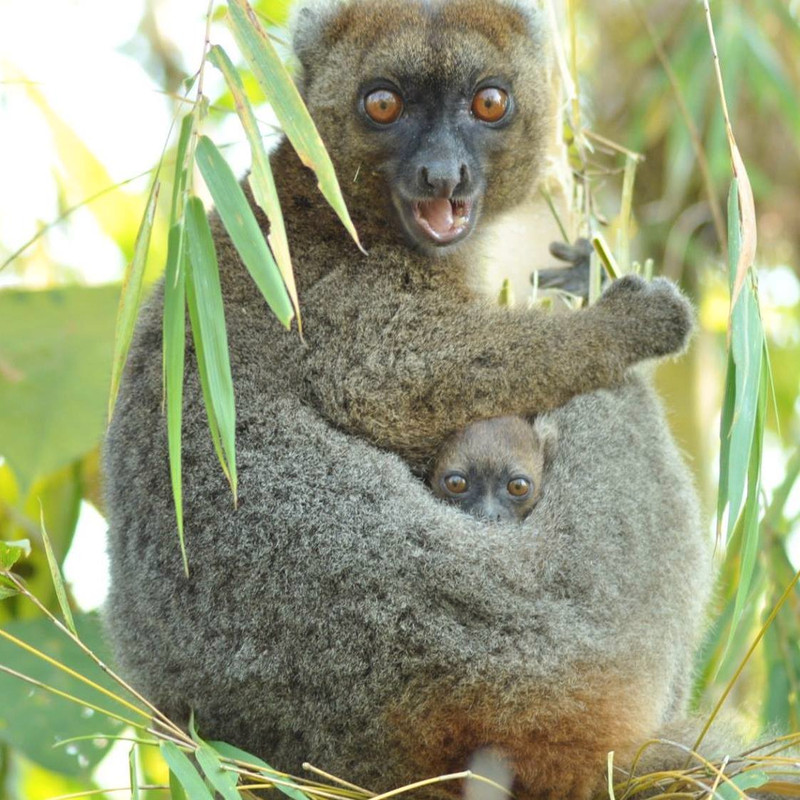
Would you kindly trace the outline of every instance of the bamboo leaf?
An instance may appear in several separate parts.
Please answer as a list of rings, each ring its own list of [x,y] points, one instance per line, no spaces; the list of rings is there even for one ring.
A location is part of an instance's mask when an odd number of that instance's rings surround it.
[[[231,485],[235,498],[237,485],[235,455],[235,404],[218,267],[213,240],[202,203],[197,197],[190,197],[186,209],[186,238],[190,267],[187,271],[187,292],[193,336],[197,353],[198,365],[213,440],[221,463]]]
[[[185,546],[183,519],[181,453],[183,384],[185,364],[185,282],[186,270],[179,267],[185,258],[184,241],[184,225],[179,223],[172,227],[169,234],[164,290],[163,349],[164,376],[170,472],[180,546],[185,572],[188,576],[188,563]]]
[[[728,468],[728,487],[729,503],[728,534],[732,533],[742,511],[751,453],[754,441],[760,384],[762,379],[764,338],[757,303],[752,287],[748,285],[740,295],[732,318],[731,353],[735,367],[735,398],[730,437],[730,450]]]
[[[762,786],[769,781],[769,776],[766,772],[759,770],[749,770],[729,778],[730,784],[726,782],[721,782],[715,792],[715,796],[724,800],[738,800],[742,796],[735,790],[734,786],[745,793],[749,789]]]
[[[726,461],[721,466],[721,494],[718,503],[725,497],[728,508],[728,537],[732,534],[740,515],[744,495],[754,431],[758,389],[760,378],[763,335],[755,297],[749,290],[738,298],[731,314],[729,372],[726,380],[726,411],[723,415],[727,437],[722,443]],[[740,261],[742,237],[739,216],[739,200],[738,183],[735,178],[731,186],[728,205],[729,273],[732,294],[735,283],[737,265]],[[727,405],[730,401],[733,407],[732,411]],[[732,400],[729,392],[732,387]]]
[[[212,796],[201,777],[187,756],[172,742],[167,741],[160,744],[160,751],[172,774],[177,778],[187,797],[193,800],[213,800]]]
[[[765,704],[761,715],[764,724],[773,726],[779,730],[798,730],[798,700],[793,689],[800,681],[800,654],[795,647],[786,647],[786,642],[796,642],[800,637],[800,626],[794,613],[782,615],[781,625],[775,624],[768,629],[764,638],[764,653],[766,673],[765,688]]]
[[[742,290],[746,278],[754,263],[757,244],[757,231],[754,201],[752,189],[746,169],[737,145],[729,128],[728,129],[729,140],[734,173],[738,189],[738,202],[740,215],[741,237],[741,244],[736,266],[734,285],[732,295],[732,307],[734,307]]]
[[[282,783],[275,787],[292,800],[309,800],[309,796],[293,783],[288,776],[274,769],[262,760],[248,753],[225,742],[211,741],[206,744],[221,756],[230,760],[257,767],[264,772],[267,780],[271,777],[279,777]]]
[[[40,528],[50,571],[59,605],[66,625],[73,634],[77,636],[77,632],[71,610],[69,604],[63,578],[48,535],[46,529],[43,508],[40,511]]]
[[[717,509],[717,541],[721,541],[724,513],[728,505],[728,481],[730,458],[730,444],[736,394],[735,385],[735,365],[731,351],[728,352],[724,395],[721,413],[720,430],[720,462],[719,471],[720,477],[718,490]]]
[[[759,521],[760,477],[763,443],[763,433],[765,421],[767,389],[766,369],[762,361],[757,404],[756,419],[747,477],[747,495],[743,512],[742,524],[741,555],[736,601],[734,611],[732,632],[738,623],[749,594],[759,546]]]
[[[140,795],[138,775],[137,754],[137,747],[135,743],[131,748],[129,755],[130,795],[131,793],[131,800],[140,800]]]
[[[186,795],[177,777],[170,770],[169,777],[170,796],[171,800],[186,800]]]
[[[224,769],[216,752],[197,734],[193,714],[190,716],[188,728],[191,738],[198,746],[194,753],[195,758],[212,786],[223,796],[223,800],[241,800],[236,788],[238,781],[238,775],[233,771]]]
[[[181,199],[186,187],[188,171],[185,163],[188,144],[194,127],[195,115],[189,114],[182,119],[176,154],[175,172],[173,182],[173,190],[171,203],[170,222],[170,228],[177,222],[182,213],[182,206]]]
[[[319,134],[292,79],[254,13],[245,0],[228,0],[230,26],[239,47],[270,102],[286,134],[304,164],[315,171],[321,192],[337,214],[356,243],[360,246],[357,233],[347,210],[332,163]]]
[[[248,180],[256,202],[266,215],[270,224],[268,238],[271,249],[292,303],[300,332],[302,328],[299,304],[288,244],[283,215],[269,160],[256,119],[245,93],[244,86],[238,72],[223,49],[215,45],[210,52],[210,61],[221,71],[232,94],[238,115],[247,136],[252,156],[252,168]]]
[[[195,756],[202,770],[217,792],[221,794],[224,800],[242,800],[236,788],[238,777],[236,772],[224,769],[214,750],[203,743],[197,749]]]
[[[201,136],[197,146],[196,160],[204,180],[214,200],[218,212],[242,260],[276,317],[288,328],[294,315],[293,309],[281,276],[249,204],[231,169],[209,137]]]
[[[126,269],[123,279],[116,324],[108,413],[109,420],[113,413],[123,371],[132,340],[136,320],[142,296],[143,280],[160,187],[160,183],[156,177],[153,182],[136,238],[133,256]]]
[[[210,741],[206,743],[217,753],[224,758],[257,767],[266,771],[272,772],[276,775],[282,774],[273,769],[265,762],[261,759],[247,752],[225,742],[219,741]]]
[[[730,320],[729,362],[721,431],[725,437],[722,442],[720,469],[720,493],[718,499],[718,513],[728,508],[728,541],[731,546],[729,558],[738,558],[736,597],[726,652],[730,648],[750,593],[759,543],[760,472],[769,378],[768,361],[765,357],[766,344],[752,271],[748,271],[742,290],[736,296],[736,287],[745,247],[742,219],[739,213],[741,194],[738,180],[734,177],[729,194],[729,275],[732,309]]]
[[[185,284],[186,300],[189,313],[199,377],[209,425],[209,429],[216,455],[229,482],[231,478],[229,469],[226,461],[221,442],[218,423],[213,409],[202,339],[193,332],[199,330],[197,306],[191,282],[189,269],[186,270],[187,279]]]
[[[185,163],[189,140],[194,129],[195,115],[189,114],[182,119],[177,148],[170,216],[170,224],[164,289],[163,342],[163,381],[167,422],[170,474],[181,555],[185,573],[189,574],[188,561],[185,547],[182,492],[181,443],[182,421],[183,383],[185,364],[186,267],[184,200],[188,176],[188,170]]]

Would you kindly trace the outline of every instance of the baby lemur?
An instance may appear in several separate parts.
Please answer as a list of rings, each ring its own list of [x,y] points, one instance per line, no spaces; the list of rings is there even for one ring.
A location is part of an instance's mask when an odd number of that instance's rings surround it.
[[[682,351],[693,325],[690,305],[668,281],[619,280],[592,307],[570,314],[500,308],[471,289],[472,250],[499,217],[533,192],[552,120],[547,47],[538,13],[524,0],[298,0],[292,39],[302,67],[298,83],[332,157],[368,256],[360,255],[318,193],[315,178],[285,142],[270,157],[287,223],[304,322],[304,341],[274,320],[216,216],[212,220],[220,269],[236,404],[238,504],[234,504],[211,441],[191,337],[187,337],[183,438],[185,537],[191,576],[184,575],[177,538],[162,407],[162,291],[157,291],[141,316],[105,447],[111,574],[107,620],[121,668],[132,682],[168,714],[187,721],[192,710],[201,735],[232,742],[293,773],[308,761],[376,791],[463,768],[474,751],[488,745],[503,750],[516,774],[517,797],[584,799],[602,786],[609,749],[623,766],[642,741],[685,710],[692,652],[708,581],[709,554],[691,483],[651,388],[628,368],[640,360]],[[524,521],[489,526],[438,501],[419,478],[447,437],[478,420],[548,410],[560,437],[543,496]],[[453,784],[440,784],[432,792],[459,791]]]
[[[543,477],[546,463],[551,460],[555,452],[556,434],[554,425],[541,418],[529,422],[519,417],[506,417],[476,422],[449,438],[438,454],[428,477],[430,488],[436,496],[479,518],[493,522],[521,520],[527,516],[541,497]]]

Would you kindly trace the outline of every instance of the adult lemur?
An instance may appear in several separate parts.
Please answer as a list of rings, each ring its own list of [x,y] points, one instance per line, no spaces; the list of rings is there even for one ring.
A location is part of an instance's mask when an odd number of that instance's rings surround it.
[[[284,143],[271,158],[287,218],[305,325],[305,342],[280,328],[247,275],[219,222],[215,223],[237,400],[238,509],[214,455],[192,353],[187,360],[183,441],[184,507],[191,578],[184,577],[175,529],[161,401],[161,294],[157,293],[140,322],[106,447],[112,574],[108,621],[124,672],[166,712],[186,719],[191,708],[203,736],[229,740],[292,772],[306,760],[376,790],[462,767],[476,748],[495,744],[513,764],[520,797],[589,796],[602,782],[608,750],[623,764],[639,742],[684,710],[694,630],[706,594],[708,557],[692,487],[650,387],[624,370],[636,360],[681,350],[691,327],[689,306],[667,282],[617,281],[595,306],[568,316],[498,309],[470,291],[470,243],[526,194],[540,167],[540,145],[550,118],[544,43],[536,14],[512,0],[355,0],[302,6],[293,39],[302,67],[302,90],[333,158],[369,257],[360,256],[317,194],[315,180]],[[439,502],[417,476],[448,435],[478,419],[558,408],[551,414],[560,434],[544,497],[524,522],[489,526]]]

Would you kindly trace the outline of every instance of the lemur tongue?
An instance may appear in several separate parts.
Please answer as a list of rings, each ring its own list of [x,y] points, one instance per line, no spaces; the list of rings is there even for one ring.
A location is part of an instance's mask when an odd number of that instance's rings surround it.
[[[446,198],[436,198],[420,204],[419,211],[420,215],[428,224],[434,233],[444,235],[450,232],[454,225],[453,208],[450,200]]]

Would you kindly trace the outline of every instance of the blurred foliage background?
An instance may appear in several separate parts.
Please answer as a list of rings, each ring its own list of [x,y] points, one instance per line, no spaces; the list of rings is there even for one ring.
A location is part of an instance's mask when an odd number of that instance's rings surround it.
[[[92,72],[92,60],[106,46],[101,33],[88,25],[100,6],[83,0],[71,5],[76,27],[66,41],[89,56],[83,82],[71,75],[71,93],[78,91],[126,155],[137,153],[138,165],[108,149],[66,113],[57,78],[43,79],[6,44],[0,43],[0,138],[5,140],[0,209],[0,346],[0,539],[30,539],[34,551],[17,569],[48,608],[58,608],[39,533],[41,514],[65,571],[87,641],[103,653],[97,614],[104,586],[103,520],[97,448],[104,429],[120,277],[133,248],[148,189],[147,171],[158,160],[171,116],[182,111],[181,84],[200,64],[206,10],[173,0],[149,0],[130,9],[114,54],[133,70],[124,92]],[[718,470],[719,428],[727,349],[728,283],[714,206],[724,212],[731,170],[702,7],[694,0],[654,0],[646,2],[577,1],[568,9],[577,21],[577,56],[584,121],[594,132],[646,156],[638,168],[633,207],[638,230],[635,258],[654,257],[662,273],[680,281],[699,308],[700,330],[688,357],[659,369],[658,382],[670,410],[670,421],[700,485],[712,535]],[[752,0],[731,4],[719,0],[711,5],[732,121],[754,189],[759,226],[758,273],[762,314],[769,341],[774,388],[764,447],[761,540],[749,602],[727,650],[730,602],[740,564],[718,547],[721,574],[705,647],[698,657],[697,705],[701,710],[714,704],[800,566],[800,141],[800,4],[793,0]],[[128,745],[105,738],[119,729],[73,705],[0,674],[0,798],[36,800],[74,792],[127,785]],[[800,594],[794,588],[737,682],[730,704],[739,708],[755,730],[768,726],[783,732],[800,730]],[[80,668],[33,607],[16,596],[0,602],[0,627]],[[232,122],[233,101],[209,73],[211,105],[207,128],[240,173],[248,166],[243,133]],[[613,221],[619,209],[624,158],[596,141],[588,165],[600,214]],[[0,663],[61,686],[50,667],[0,641]],[[158,218],[154,230],[146,282],[157,279],[166,251],[166,221]],[[285,20],[290,0],[262,0],[254,4],[264,23],[279,27]],[[20,0],[11,0],[4,9],[5,20],[19,20],[19,39],[37,34]],[[164,765],[144,747],[141,768],[146,784],[165,781]],[[709,178],[704,181],[681,104],[689,111],[706,158]],[[235,53],[218,9],[210,36]],[[106,734],[53,750],[57,738]],[[136,110],[142,97],[155,104],[152,118]],[[245,71],[246,86],[255,102],[264,98]],[[272,117],[263,106],[258,113],[268,132]],[[165,154],[174,161],[174,136]]]

